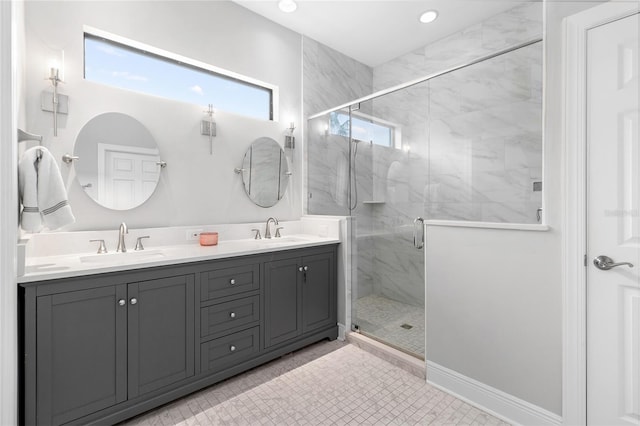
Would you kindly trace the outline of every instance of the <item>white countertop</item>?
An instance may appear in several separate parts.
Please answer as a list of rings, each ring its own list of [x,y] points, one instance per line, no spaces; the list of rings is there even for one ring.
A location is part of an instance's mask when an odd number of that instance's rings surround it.
[[[27,258],[25,266],[25,275],[18,278],[18,283],[24,283],[97,274],[195,262],[280,251],[299,248],[325,245],[339,243],[340,239],[336,237],[320,237],[313,235],[298,234],[279,238],[256,240],[252,239],[222,240],[216,246],[201,246],[196,243],[171,245],[156,247],[149,247],[142,251],[135,251],[131,250],[125,253],[108,253],[104,254],[86,253],[79,253],[64,255],[35,257]]]

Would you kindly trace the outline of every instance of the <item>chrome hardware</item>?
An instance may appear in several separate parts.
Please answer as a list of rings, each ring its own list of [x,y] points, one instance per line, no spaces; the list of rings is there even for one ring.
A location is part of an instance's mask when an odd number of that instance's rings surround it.
[[[424,246],[424,241],[425,237],[424,232],[424,219],[420,217],[417,217],[414,221],[414,228],[413,243],[415,248],[418,249],[422,249]],[[419,240],[416,231],[416,225],[420,224],[421,237]]]
[[[231,352],[237,351],[235,350],[237,349],[236,346],[232,345],[231,345],[229,349]]]
[[[304,266],[303,269],[305,272],[308,271],[309,267],[308,269],[308,266]]]
[[[303,271],[303,267],[302,266],[298,268],[299,272],[302,272]]]
[[[240,174],[244,172],[246,170],[243,168],[234,168],[234,172],[237,174]]]
[[[138,301],[137,300],[136,298],[131,298],[130,300],[130,304],[132,305],[136,305]]]
[[[615,263],[612,259],[604,255],[596,257],[593,261],[594,265],[599,269],[604,270],[609,270],[615,267],[627,265],[626,266],[632,268],[635,266],[631,263],[627,262],[621,262]]]
[[[125,306],[126,302],[124,299],[121,299],[118,301],[118,305],[121,306]]]
[[[543,209],[542,208],[538,208],[536,211],[536,218],[538,222],[541,222],[542,217],[542,213]]]
[[[128,233],[128,229],[126,224],[123,221],[120,225],[119,230],[119,237],[116,252],[125,252],[127,251],[125,243],[124,235]]]
[[[277,227],[275,235],[275,238],[281,238],[281,235],[280,230],[285,228],[283,227]]]
[[[276,227],[279,223],[277,219],[273,217],[271,217],[267,220],[266,225],[264,236],[265,239],[271,239],[270,225],[270,222],[273,222]]]
[[[234,285],[236,284],[236,280],[234,279],[230,279],[230,285]]]
[[[81,159],[77,156],[74,156],[70,154],[67,153],[62,156],[62,161],[66,163],[67,164],[71,164],[72,162]]]
[[[236,318],[236,314],[235,312],[231,312],[229,316],[231,317],[229,318]]]
[[[101,239],[95,239],[91,240],[88,241],[92,242],[99,242],[100,244],[97,252],[98,254],[107,253],[107,249],[105,243],[105,241]]]
[[[142,239],[149,238],[151,237],[149,236],[142,236],[137,238],[136,245],[134,249],[136,251],[140,251],[144,250],[144,247],[142,243]]]
[[[166,168],[167,164],[167,162],[163,161],[158,161],[157,160],[156,165],[159,165],[162,169]]]
[[[262,239],[262,237],[259,229],[255,229],[255,228],[251,230],[255,232],[254,240],[255,239],[257,240]]]

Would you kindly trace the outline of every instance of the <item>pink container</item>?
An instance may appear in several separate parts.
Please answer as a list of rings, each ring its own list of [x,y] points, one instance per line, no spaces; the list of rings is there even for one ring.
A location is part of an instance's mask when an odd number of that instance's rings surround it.
[[[202,246],[208,246],[217,245],[218,243],[218,232],[202,232],[199,239],[201,247]]]

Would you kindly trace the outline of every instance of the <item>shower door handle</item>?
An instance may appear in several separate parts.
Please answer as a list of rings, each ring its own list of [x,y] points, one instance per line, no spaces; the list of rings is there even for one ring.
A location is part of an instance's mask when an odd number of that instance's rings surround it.
[[[418,217],[414,220],[413,237],[413,241],[415,249],[422,249],[424,246],[424,241],[425,237],[424,232],[424,218]],[[418,237],[417,226],[419,225],[420,232],[419,230],[420,237]]]

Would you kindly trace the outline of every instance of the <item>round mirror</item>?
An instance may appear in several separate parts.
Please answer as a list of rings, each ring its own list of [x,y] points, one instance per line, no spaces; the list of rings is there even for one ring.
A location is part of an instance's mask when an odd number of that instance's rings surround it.
[[[245,191],[249,198],[257,205],[261,207],[270,207],[276,204],[284,195],[288,185],[290,173],[285,153],[277,142],[273,139],[266,137],[261,137],[253,142],[246,152],[243,160],[241,172]]]
[[[143,204],[153,193],[158,183],[161,167],[158,147],[150,132],[140,122],[125,114],[112,112],[98,115],[86,123],[79,133],[75,143],[74,155],[80,158],[74,164],[78,181],[87,195],[99,204],[107,208],[117,210],[128,210]]]

